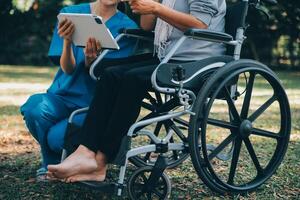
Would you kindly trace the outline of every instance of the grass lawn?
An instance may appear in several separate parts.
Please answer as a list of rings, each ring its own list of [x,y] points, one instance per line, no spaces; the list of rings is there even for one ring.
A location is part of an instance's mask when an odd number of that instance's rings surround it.
[[[76,185],[69,185],[61,183],[37,183],[34,178],[36,169],[40,166],[39,149],[37,144],[30,135],[24,124],[21,116],[19,112],[19,106],[27,99],[29,95],[45,91],[51,82],[55,74],[56,68],[45,67],[15,66],[0,66],[0,199],[44,199],[114,199],[114,197]],[[260,187],[254,192],[245,195],[225,196],[221,196],[210,191],[197,176],[189,159],[177,168],[166,172],[171,178],[173,185],[171,199],[300,199],[300,92],[300,72],[278,72],[278,75],[286,89],[289,98],[292,111],[292,133],[288,151],[282,164],[272,178]],[[276,115],[271,112],[269,115],[260,122],[272,129],[276,121]],[[269,144],[262,144],[259,147],[261,157],[268,155]],[[242,175],[246,177],[251,175],[251,168]],[[261,87],[261,93],[269,91],[265,88]]]

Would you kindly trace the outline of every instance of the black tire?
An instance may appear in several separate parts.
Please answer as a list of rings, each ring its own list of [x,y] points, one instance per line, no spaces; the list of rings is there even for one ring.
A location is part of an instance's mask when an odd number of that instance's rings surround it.
[[[219,193],[244,193],[254,190],[262,184],[273,175],[281,163],[287,150],[291,128],[291,120],[290,109],[287,96],[277,76],[268,68],[264,65],[258,62],[250,60],[238,60],[230,63],[217,71],[206,83],[198,94],[193,110],[196,114],[190,118],[189,139],[189,143],[193,165],[199,176],[208,187]],[[233,142],[234,146],[231,159],[228,161],[222,161],[217,158],[217,155],[226,150],[227,146]],[[270,131],[268,121],[263,124],[264,120],[269,120],[269,114],[266,119],[261,117],[267,115],[267,111],[276,113],[275,117],[279,124],[273,123]],[[244,88],[244,94],[239,94],[237,91],[233,97],[228,90],[234,82],[238,88]],[[273,94],[268,97],[268,92],[264,95],[254,92],[263,90],[267,88],[273,89]],[[267,101],[263,101],[257,108],[253,109],[258,103],[252,99],[259,99],[267,97]],[[211,151],[206,146],[211,143],[216,144],[216,149]],[[225,102],[223,107],[224,111],[213,112],[216,108],[220,108],[221,102]],[[278,133],[272,129],[277,126]],[[226,109],[231,111],[226,113]],[[258,117],[260,121],[256,120]]]
[[[151,192],[147,192],[144,190],[145,184],[151,173],[153,168],[148,166],[140,168],[134,172],[133,173],[130,177],[127,184],[128,184],[127,189],[129,198],[133,200],[142,200],[147,199],[152,200],[156,199],[163,200],[169,199],[169,197],[171,193],[171,183],[169,178],[164,172],[161,176],[158,181],[156,186],[155,187]]]

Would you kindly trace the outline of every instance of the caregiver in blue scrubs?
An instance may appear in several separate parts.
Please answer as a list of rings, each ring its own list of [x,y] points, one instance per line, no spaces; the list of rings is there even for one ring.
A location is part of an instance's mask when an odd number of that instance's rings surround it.
[[[41,147],[42,161],[42,166],[37,172],[37,179],[43,180],[47,171],[47,165],[59,163],[63,144],[64,135],[67,125],[67,119],[73,111],[80,108],[89,106],[94,92],[95,83],[89,75],[88,70],[93,61],[101,51],[101,44],[93,38],[88,39],[85,49],[73,46],[71,39],[75,28],[71,21],[65,20],[56,25],[49,51],[49,58],[56,64],[61,65],[52,84],[46,93],[32,95],[21,108],[21,112],[24,117],[25,122],[30,132],[39,143]],[[117,5],[119,0],[98,0],[94,2],[76,5],[63,8],[60,13],[82,13],[95,14],[102,17],[106,25],[110,30],[114,37],[118,36],[118,31],[123,28],[137,28],[137,25],[123,13],[117,10]],[[129,39],[125,39],[119,42],[120,51],[112,51],[105,56],[106,61],[125,58],[131,55],[134,48],[135,42]],[[85,114],[75,117],[75,123],[81,125],[85,119]]]

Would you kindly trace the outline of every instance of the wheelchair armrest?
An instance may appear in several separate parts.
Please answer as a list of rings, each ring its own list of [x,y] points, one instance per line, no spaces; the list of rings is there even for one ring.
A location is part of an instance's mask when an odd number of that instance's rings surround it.
[[[186,36],[194,39],[203,40],[214,42],[224,43],[228,43],[232,41],[233,41],[233,37],[230,35],[226,33],[213,31],[204,29],[189,29],[184,33]]]
[[[145,38],[153,40],[154,38],[154,32],[152,31],[146,31],[142,29],[124,29],[126,28],[119,30],[119,33],[121,33],[125,34],[129,36],[141,38]]]

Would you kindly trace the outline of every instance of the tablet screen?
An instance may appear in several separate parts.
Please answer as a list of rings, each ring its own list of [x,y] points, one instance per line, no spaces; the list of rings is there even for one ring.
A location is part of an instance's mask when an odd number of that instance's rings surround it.
[[[62,13],[58,15],[58,20],[60,21],[64,19],[67,19],[71,21],[75,25],[75,29],[74,33],[72,37],[73,43],[77,46],[81,47],[85,47],[87,42],[89,38],[94,38],[97,40],[99,40],[101,45],[103,49],[111,49],[118,50],[119,48],[118,44],[109,30],[103,22],[101,17],[95,15],[89,14],[82,14],[66,13]]]

